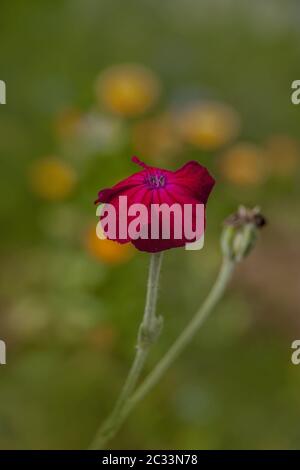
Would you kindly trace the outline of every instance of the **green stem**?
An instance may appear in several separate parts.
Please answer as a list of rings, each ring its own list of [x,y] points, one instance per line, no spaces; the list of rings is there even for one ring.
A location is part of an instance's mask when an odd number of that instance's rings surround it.
[[[221,298],[231,278],[235,263],[227,258],[225,258],[217,278],[209,294],[201,308],[196,313],[190,322],[177,339],[165,355],[144,381],[127,401],[118,417],[118,429],[120,428],[127,417],[133,409],[152,389],[154,387],[196,334],[204,322]]]
[[[158,290],[159,278],[162,259],[162,252],[151,255],[147,287],[145,308],[142,322],[139,328],[136,350],[136,354],[131,368],[119,397],[112,412],[98,431],[90,447],[92,449],[100,449],[104,447],[108,440],[114,436],[122,423],[122,418],[125,410],[126,404],[133,392],[136,386],[142,371],[152,345],[156,340],[160,333],[162,325],[162,318],[156,316],[156,309]]]

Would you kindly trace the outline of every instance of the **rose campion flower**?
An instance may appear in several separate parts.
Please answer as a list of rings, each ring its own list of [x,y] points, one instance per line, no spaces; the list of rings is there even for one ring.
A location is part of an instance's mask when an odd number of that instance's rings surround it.
[[[157,252],[181,246],[197,241],[203,234],[205,222],[205,208],[210,193],[215,183],[214,179],[209,173],[207,169],[195,161],[190,161],[176,171],[172,171],[149,166],[140,161],[137,157],[133,157],[132,161],[140,165],[143,169],[118,183],[111,188],[101,190],[95,203],[103,205],[101,209],[100,222],[106,237],[120,243],[132,243],[139,251]],[[151,214],[151,208],[157,208],[157,205],[169,209],[168,219],[169,225],[166,236],[163,230],[165,220],[163,211],[155,209],[153,213],[157,214],[158,232],[153,236],[154,223]],[[109,205],[113,206],[116,216],[114,230],[106,230],[106,207]],[[185,209],[190,206],[189,219],[191,228],[194,232],[192,238],[188,237],[183,225],[186,221]],[[197,223],[197,209],[202,207],[202,230],[195,230]],[[149,210],[137,219],[136,205],[142,205]],[[135,223],[140,235],[136,237],[131,235],[129,228],[131,223]],[[126,206],[123,205],[126,199]]]

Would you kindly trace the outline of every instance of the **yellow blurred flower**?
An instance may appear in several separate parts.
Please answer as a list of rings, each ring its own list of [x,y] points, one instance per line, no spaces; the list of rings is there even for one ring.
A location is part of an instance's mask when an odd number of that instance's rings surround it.
[[[115,265],[124,263],[131,259],[134,254],[134,249],[130,243],[126,244],[120,244],[114,241],[106,239],[98,239],[96,232],[96,227],[92,226],[88,231],[86,235],[85,242],[86,248],[89,254],[93,257],[103,262],[111,265]]]
[[[266,142],[266,152],[268,159],[268,164],[272,173],[273,173],[277,176],[285,178],[295,174],[295,170],[296,172],[299,167],[300,159],[300,147],[299,142],[295,139],[287,135],[273,135],[268,138]]]
[[[49,200],[61,200],[69,196],[73,190],[76,183],[76,175],[72,167],[71,167],[66,163],[56,157],[48,156],[35,161],[31,166],[29,170],[29,183],[32,191],[42,198]]]
[[[240,142],[229,149],[221,156],[220,163],[220,168],[222,176],[231,183],[242,186],[260,184],[265,180],[267,172],[266,161],[266,157],[264,151],[256,145],[245,142]]]
[[[74,135],[77,132],[81,117],[81,114],[79,110],[75,108],[65,108],[58,113],[55,118],[54,123],[54,127],[56,132],[60,138],[67,138]]]
[[[132,137],[134,149],[135,152],[144,156],[153,158],[154,160],[158,157],[165,157],[176,154],[181,149],[181,144],[171,119],[167,114],[165,114],[155,118],[151,118],[143,120],[135,124],[133,128]]]
[[[240,127],[240,120],[236,111],[228,105],[216,102],[195,102],[181,112],[176,119],[179,131],[185,141],[204,150],[215,150],[223,146],[234,139],[238,134]]]
[[[158,79],[151,70],[139,65],[131,64],[123,64],[110,67],[100,74],[96,82],[96,94],[100,103],[105,105],[109,110],[120,115],[129,116],[134,116],[142,114],[150,108],[156,101],[160,92],[160,83]]]

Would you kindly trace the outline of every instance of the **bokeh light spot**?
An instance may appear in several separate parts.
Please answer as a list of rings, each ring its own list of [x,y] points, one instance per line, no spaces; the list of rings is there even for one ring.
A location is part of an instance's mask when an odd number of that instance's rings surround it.
[[[31,190],[40,197],[47,200],[60,200],[64,199],[70,195],[74,189],[77,180],[75,172],[73,168],[65,162],[55,157],[45,157],[35,161],[31,166],[29,170],[29,182]]]
[[[134,116],[139,115],[147,111],[156,101],[160,93],[160,83],[158,79],[152,71],[142,66],[133,64],[125,64],[110,67],[100,74],[96,82],[96,95],[101,105],[104,104],[108,110],[119,115],[130,116]]]

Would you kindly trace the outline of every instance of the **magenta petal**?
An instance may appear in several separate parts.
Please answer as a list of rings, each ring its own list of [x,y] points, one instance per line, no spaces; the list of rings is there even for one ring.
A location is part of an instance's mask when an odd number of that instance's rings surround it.
[[[132,242],[137,249],[148,252],[156,252],[182,246],[194,240],[185,239],[182,216],[185,203],[192,206],[191,223],[195,226],[197,204],[205,204],[214,185],[215,181],[206,169],[198,163],[194,161],[189,162],[175,172],[148,166],[133,156],[133,161],[141,166],[143,170],[123,180],[114,186],[100,191],[96,203],[108,203],[115,207],[117,223],[115,236],[109,238],[120,243]],[[148,229],[148,239],[131,239],[128,230],[130,222],[136,218],[127,216],[127,231],[122,239],[119,235],[119,221],[121,214],[119,204],[121,196],[126,196],[128,209],[132,204],[143,203],[148,209],[148,216],[142,223],[143,227]],[[160,214],[158,239],[151,239],[151,210],[152,204],[165,204],[169,207],[175,203],[179,204],[182,212],[178,214],[171,214],[170,223],[170,235],[167,240],[162,238],[162,218]],[[183,233],[178,240],[175,235],[181,225]],[[196,235],[196,239],[203,233]],[[103,221],[103,215],[99,218]]]
[[[209,173],[207,169],[195,161],[189,162],[172,174],[171,178],[169,178],[171,188],[173,192],[179,191],[186,190],[186,193],[198,199],[202,203],[206,204],[207,200],[212,189],[215,183],[214,179]]]
[[[114,197],[123,193],[123,192],[140,185],[142,186],[144,182],[144,178],[143,171],[136,173],[113,186],[113,187],[101,190],[98,194],[98,199],[94,203],[100,203],[109,202]]]

